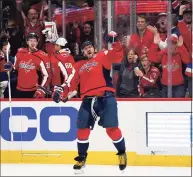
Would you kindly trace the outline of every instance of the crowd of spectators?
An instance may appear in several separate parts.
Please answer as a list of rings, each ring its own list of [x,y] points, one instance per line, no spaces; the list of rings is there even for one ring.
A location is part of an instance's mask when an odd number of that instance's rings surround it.
[[[172,0],[172,21],[168,22],[167,13],[160,12],[154,20],[155,24],[149,23],[147,14],[137,14],[137,20],[136,24],[137,32],[133,34],[128,34],[123,38],[121,37],[124,47],[125,56],[120,64],[113,65],[113,81],[117,97],[124,98],[136,98],[140,97],[149,98],[155,98],[168,97],[168,79],[172,87],[172,97],[177,98],[192,97],[192,20],[192,2],[188,0]],[[62,34],[56,23],[48,21],[48,6],[46,0],[27,1],[23,0],[17,7],[15,15],[17,19],[10,15],[4,25],[4,29],[1,35],[0,44],[0,98],[8,98],[8,76],[4,69],[4,65],[7,61],[8,53],[10,62],[16,63],[16,58],[23,52],[27,52],[23,48],[29,45],[26,40],[29,33],[36,33],[39,41],[36,47],[41,50],[37,55],[41,58],[47,70],[53,73],[52,63],[54,63],[53,54],[53,50],[57,51],[54,56],[57,58],[57,52],[61,51],[73,58],[75,62],[85,59],[81,52],[81,45],[86,41],[90,41],[94,44],[94,21],[79,22],[75,21],[66,24],[66,39],[60,38]],[[30,90],[23,90],[18,93],[18,74],[16,66],[15,70],[11,72],[11,89],[13,98],[18,98],[22,97],[29,98],[40,95],[34,87],[32,94],[27,94],[23,97],[21,94],[25,95],[23,92]],[[93,1],[83,1],[68,1],[68,7],[78,8],[93,7]],[[40,72],[37,76],[40,83],[46,77],[46,73]],[[168,23],[172,24],[171,35],[167,40],[167,32]],[[61,1],[53,0],[52,7],[57,7],[61,8]],[[51,90],[55,83],[54,79],[49,78],[50,84],[45,86]],[[62,72],[60,81],[57,81],[57,84],[62,84],[65,74]],[[30,66],[29,55],[26,54],[27,60],[25,66]],[[168,51],[171,50],[171,61],[168,60]],[[10,43],[11,48],[9,52],[6,51]],[[63,62],[68,68],[72,66]],[[105,28],[103,38],[105,44]],[[26,74],[30,68],[26,68]],[[104,44],[104,50],[106,50],[106,45]],[[169,61],[172,67],[169,67]],[[172,80],[169,79],[172,74]],[[61,39],[56,43],[58,38]],[[53,78],[56,76],[51,74]],[[168,50],[168,45],[171,48]],[[42,67],[40,61],[39,65]],[[43,71],[43,69],[38,70]]]

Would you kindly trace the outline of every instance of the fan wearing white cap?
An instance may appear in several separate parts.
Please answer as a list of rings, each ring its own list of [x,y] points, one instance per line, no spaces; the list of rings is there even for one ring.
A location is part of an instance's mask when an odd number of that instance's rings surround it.
[[[61,37],[57,39],[54,46],[55,49],[51,56],[51,63],[52,71],[54,76],[51,83],[52,87],[59,85],[69,85],[70,81],[74,75],[75,71],[73,67],[73,66],[75,62],[73,56],[69,53],[71,53],[68,47],[68,43],[66,39],[62,37]]]

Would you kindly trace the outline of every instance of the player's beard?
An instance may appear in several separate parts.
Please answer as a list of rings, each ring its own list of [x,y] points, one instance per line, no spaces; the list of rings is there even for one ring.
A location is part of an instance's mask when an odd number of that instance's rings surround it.
[[[93,58],[93,54],[88,54],[87,57],[88,59],[92,59]]]
[[[90,59],[92,59],[94,55],[94,53],[90,52],[87,53],[87,58]]]

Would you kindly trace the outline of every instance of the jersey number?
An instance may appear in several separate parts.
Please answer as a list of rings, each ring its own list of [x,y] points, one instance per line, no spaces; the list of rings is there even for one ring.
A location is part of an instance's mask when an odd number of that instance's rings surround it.
[[[65,67],[68,68],[72,68],[72,64],[70,63],[65,63]]]

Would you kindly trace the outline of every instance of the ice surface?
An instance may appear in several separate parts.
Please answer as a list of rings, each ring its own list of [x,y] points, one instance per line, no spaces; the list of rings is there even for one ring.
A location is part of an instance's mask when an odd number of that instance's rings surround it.
[[[1,176],[191,176],[191,168],[189,167],[155,167],[128,166],[124,172],[124,173],[120,172],[118,168],[118,166],[96,165],[87,165],[84,169],[84,174],[79,175],[75,175],[73,170],[72,167],[74,165],[64,165],[58,164],[54,165],[46,164],[1,164]]]

